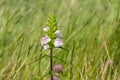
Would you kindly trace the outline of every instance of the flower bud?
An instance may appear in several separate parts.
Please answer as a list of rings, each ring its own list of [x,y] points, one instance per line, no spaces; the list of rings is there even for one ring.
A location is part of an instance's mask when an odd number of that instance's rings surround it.
[[[53,69],[54,71],[58,73],[62,72],[62,65],[60,64],[56,65],[55,65]]]

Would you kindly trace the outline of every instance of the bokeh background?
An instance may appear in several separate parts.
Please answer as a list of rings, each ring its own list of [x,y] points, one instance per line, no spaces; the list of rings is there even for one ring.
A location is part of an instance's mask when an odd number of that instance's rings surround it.
[[[46,50],[41,51],[40,38],[44,35],[43,28],[46,26],[48,18],[51,14],[55,16],[58,23],[58,28],[62,30],[63,37],[64,47],[69,50],[69,52],[59,49],[58,50],[54,49],[54,64],[59,64],[60,62],[63,66],[63,73],[59,75],[61,80],[120,80],[120,60],[119,62],[120,56],[120,0],[0,0],[0,79],[3,80],[49,80],[49,55],[49,51],[44,51]]]

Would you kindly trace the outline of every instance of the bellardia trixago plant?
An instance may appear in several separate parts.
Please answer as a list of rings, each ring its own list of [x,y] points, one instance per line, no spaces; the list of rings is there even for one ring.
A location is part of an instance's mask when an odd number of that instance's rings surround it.
[[[48,22],[47,26],[43,28],[43,31],[47,34],[45,36],[41,38],[41,44],[44,50],[50,50],[50,68],[51,80],[55,80],[54,77],[56,76],[53,76],[53,63],[52,65],[53,61],[53,56],[52,58],[53,52],[53,48],[62,48],[63,44],[62,39],[62,35],[61,30],[58,29],[56,20],[54,16],[50,16],[48,20]],[[62,69],[62,65],[58,66],[57,64],[56,67],[54,69],[58,72],[60,73]]]

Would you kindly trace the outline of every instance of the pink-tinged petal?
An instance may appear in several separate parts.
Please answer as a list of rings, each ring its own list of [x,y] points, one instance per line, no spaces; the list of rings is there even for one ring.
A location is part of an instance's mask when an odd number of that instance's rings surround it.
[[[55,33],[57,36],[58,37],[62,37],[62,35],[61,30],[56,30]]]
[[[47,26],[48,27],[44,27],[43,30],[44,31],[46,32],[51,29]]]
[[[62,40],[60,38],[56,38],[54,42],[54,46],[57,47],[62,47],[63,45]]]
[[[47,36],[43,37],[41,39],[41,43],[42,47],[44,44],[49,44],[47,43],[51,41],[51,39]]]

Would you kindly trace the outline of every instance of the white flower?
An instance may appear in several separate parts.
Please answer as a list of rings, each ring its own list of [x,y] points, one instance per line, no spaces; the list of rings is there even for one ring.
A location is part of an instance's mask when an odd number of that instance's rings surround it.
[[[43,30],[44,31],[46,32],[51,29],[47,26],[48,27],[44,27]]]
[[[45,50],[49,48],[48,42],[50,42],[52,40],[47,36],[43,37],[41,39],[41,44]]]
[[[41,45],[44,46],[42,45],[46,44],[52,40],[47,36],[43,37],[41,39]]]
[[[57,36],[58,37],[62,37],[62,35],[61,30],[56,30],[55,33]]]
[[[62,40],[60,38],[56,38],[54,42],[54,46],[57,47],[62,47],[63,45]]]

